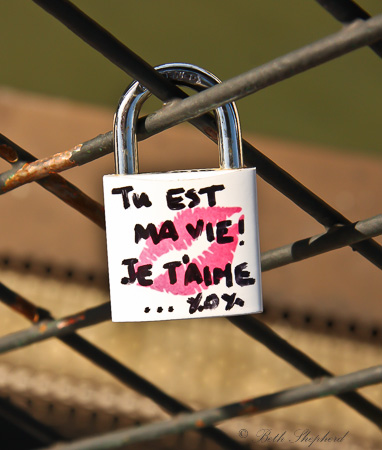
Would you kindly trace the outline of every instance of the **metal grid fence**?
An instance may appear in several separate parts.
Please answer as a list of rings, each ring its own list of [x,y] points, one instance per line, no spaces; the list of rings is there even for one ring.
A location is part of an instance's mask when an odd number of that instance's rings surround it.
[[[41,444],[63,449],[77,449],[118,448],[136,442],[148,441],[161,436],[195,429],[228,450],[244,447],[213,425],[218,422],[243,414],[254,414],[324,396],[333,395],[381,428],[382,424],[382,410],[354,390],[361,387],[382,382],[382,365],[342,376],[335,376],[307,355],[286,341],[260,320],[252,316],[233,317],[227,320],[314,381],[309,384],[217,408],[195,412],[189,407],[161,390],[76,333],[76,330],[110,320],[110,307],[108,303],[59,319],[53,318],[50,312],[33,304],[0,283],[0,300],[34,323],[30,328],[0,338],[0,352],[2,353],[53,337],[57,338],[126,385],[154,401],[169,413],[178,416],[166,422],[146,425],[135,429],[118,430],[99,436],[55,445],[59,438],[56,434],[21,412],[0,400],[0,413],[14,419],[21,429],[27,429]],[[175,98],[182,99],[138,121],[138,140],[142,140],[184,121],[189,121],[211,139],[217,141],[216,125],[209,111],[224,104],[254,93],[271,85],[364,46],[368,46],[382,58],[382,15],[372,17],[351,0],[315,0],[345,26],[338,32],[201,92],[189,97],[170,81],[159,74],[147,63],[67,0],[32,0],[64,24],[82,39],[143,85],[162,101],[167,103]],[[382,215],[353,223],[325,202],[246,141],[243,141],[245,165],[256,167],[259,175],[326,228],[324,233],[261,254],[262,271],[269,270],[345,246],[349,246],[377,267],[382,269],[382,247],[371,238],[382,234]],[[4,194],[27,183],[36,182],[101,227],[105,228],[103,207],[57,173],[89,162],[113,151],[112,131],[77,146],[73,149],[39,160],[4,136],[0,134],[0,156],[12,165],[10,170],[0,175],[0,193]]]

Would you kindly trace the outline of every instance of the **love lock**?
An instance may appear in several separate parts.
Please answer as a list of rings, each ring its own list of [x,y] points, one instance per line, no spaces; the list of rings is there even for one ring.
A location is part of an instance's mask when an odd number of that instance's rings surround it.
[[[104,189],[110,292],[113,322],[146,321],[225,316],[262,312],[261,280],[255,168],[243,168],[240,126],[236,106],[232,103],[215,109],[219,132],[220,168],[156,173],[138,173],[136,123],[140,108],[150,93],[135,80],[129,87],[121,99],[114,120],[115,157],[117,174],[104,176]],[[197,88],[208,88],[220,82],[215,76],[205,70],[189,64],[165,64],[155,69],[176,83]]]

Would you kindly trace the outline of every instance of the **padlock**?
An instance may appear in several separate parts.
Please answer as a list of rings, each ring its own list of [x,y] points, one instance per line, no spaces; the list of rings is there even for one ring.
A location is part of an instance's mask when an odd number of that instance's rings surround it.
[[[140,107],[150,94],[138,81],[132,83],[122,97],[114,119],[114,131],[116,174],[104,176],[104,192],[109,278],[112,318],[113,322],[129,322],[229,316],[262,312],[261,277],[255,168],[243,168],[240,127],[236,106],[230,103],[215,110],[219,133],[220,168],[172,171],[161,173],[138,173],[137,142],[135,129]],[[159,72],[178,84],[193,87],[198,90],[212,86],[221,81],[209,72],[193,65],[176,63],[155,67]]]

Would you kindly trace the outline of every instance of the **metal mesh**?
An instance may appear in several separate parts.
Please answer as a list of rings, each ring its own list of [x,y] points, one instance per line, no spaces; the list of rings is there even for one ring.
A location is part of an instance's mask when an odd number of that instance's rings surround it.
[[[307,355],[286,341],[256,317],[247,316],[230,318],[230,322],[314,381],[309,384],[218,408],[195,412],[189,407],[164,392],[77,334],[76,330],[110,320],[110,305],[106,304],[59,319],[53,318],[49,311],[38,307],[0,283],[0,300],[34,323],[30,328],[0,338],[0,352],[5,352],[53,337],[57,338],[129,387],[150,398],[172,415],[183,414],[175,419],[134,429],[122,430],[70,443],[61,444],[56,448],[75,449],[118,448],[129,443],[146,441],[165,435],[195,429],[212,439],[223,448],[244,448],[221,430],[213,427],[215,423],[243,414],[253,414],[332,394],[379,427],[382,423],[382,410],[358,393],[354,389],[382,381],[382,365],[342,376],[334,376]],[[316,0],[319,4],[345,25],[341,31],[190,97],[176,86],[156,72],[153,68],[67,0],[33,0],[63,23],[80,37],[148,89],[163,102],[178,98],[182,100],[138,121],[138,139],[142,140],[184,121],[189,121],[211,139],[216,141],[216,125],[208,112],[217,107],[251,94],[259,90],[364,46],[369,46],[378,56],[382,57],[382,15],[372,18],[352,0]],[[243,141],[245,165],[256,167],[259,175],[326,228],[326,232],[264,253],[260,256],[263,272],[348,245],[377,267],[382,269],[382,247],[371,238],[382,234],[382,215],[353,223],[325,202],[246,141]],[[42,160],[37,159],[4,136],[0,136],[1,156],[12,165],[10,170],[0,175],[0,192],[4,194],[27,183],[36,182],[101,227],[105,227],[103,207],[57,173],[89,162],[113,151],[112,133],[109,132],[77,146],[73,149]],[[41,445],[53,445],[59,438],[54,433],[25,416],[22,412],[0,403],[0,410],[8,408],[8,414],[16,418],[20,428],[31,429]]]

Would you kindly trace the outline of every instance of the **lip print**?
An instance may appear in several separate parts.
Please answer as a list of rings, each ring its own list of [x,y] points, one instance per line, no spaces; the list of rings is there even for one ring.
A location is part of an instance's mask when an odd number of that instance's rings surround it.
[[[181,261],[183,254],[192,248],[199,239],[206,239],[205,235],[206,231],[206,224],[211,223],[215,230],[218,222],[226,220],[233,215],[241,212],[242,207],[215,207],[213,208],[195,208],[179,212],[175,217],[173,222],[179,236],[179,240],[165,239],[156,245],[152,241],[151,237],[147,239],[145,246],[140,254],[138,267],[147,264],[154,264],[160,257],[173,251],[173,259],[169,258],[166,262],[175,261]],[[234,238],[231,242],[221,244],[215,241],[210,243],[206,241],[208,246],[203,246],[204,250],[198,255],[188,262],[194,263],[202,275],[204,266],[210,267],[211,274],[216,266],[223,269],[227,263],[232,263],[238,242],[238,222],[229,227],[228,232],[225,236]],[[146,287],[162,292],[166,292],[175,295],[192,295],[208,288],[204,281],[200,284],[194,281],[186,286],[184,284],[184,280],[186,269],[188,264],[181,263],[176,269],[177,281],[175,284],[170,284],[169,274],[167,270],[153,279],[153,284]],[[186,227],[190,223],[196,230],[197,222],[201,220],[204,222],[203,231],[199,237],[194,239],[187,230]]]

